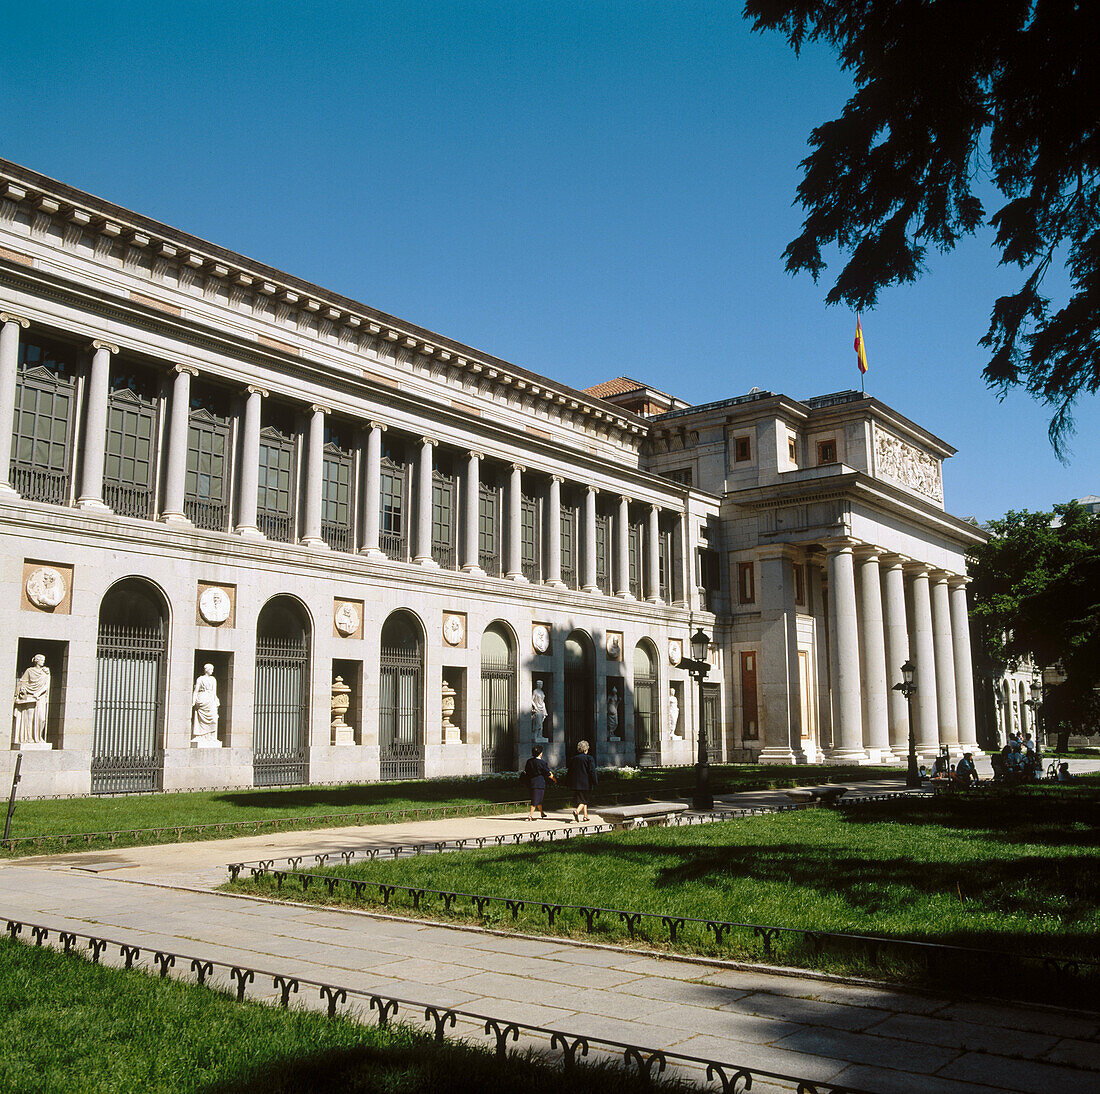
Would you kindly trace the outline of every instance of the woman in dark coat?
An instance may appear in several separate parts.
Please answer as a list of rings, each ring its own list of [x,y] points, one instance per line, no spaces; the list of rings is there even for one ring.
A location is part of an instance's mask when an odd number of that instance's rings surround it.
[[[532,748],[532,757],[526,761],[524,770],[531,800],[528,820],[533,821],[535,817],[535,811],[538,807],[541,818],[546,820],[546,814],[543,807],[543,802],[548,780],[552,782],[556,782],[547,762],[542,758],[543,748],[537,745]]]
[[[589,792],[597,787],[598,779],[595,762],[589,753],[589,743],[582,739],[577,746],[578,752],[567,761],[567,781],[573,792],[574,807],[572,811],[574,821],[581,820],[588,821],[588,804]]]

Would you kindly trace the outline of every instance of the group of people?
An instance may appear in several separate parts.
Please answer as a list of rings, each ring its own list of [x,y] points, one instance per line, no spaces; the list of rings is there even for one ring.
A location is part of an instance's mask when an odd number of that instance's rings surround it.
[[[588,821],[589,796],[598,784],[597,769],[587,741],[582,740],[577,743],[577,752],[567,760],[566,784],[572,791],[573,798],[572,815],[574,821]],[[535,820],[537,809],[540,819],[548,818],[543,804],[548,783],[556,783],[557,779],[543,756],[543,746],[535,744],[532,749],[532,755],[526,762],[523,774],[530,796],[529,822]]]
[[[976,769],[971,752],[965,752],[956,765],[950,762],[949,755],[946,751],[937,756],[930,773],[922,770],[922,775],[935,780],[947,780],[954,785],[965,787],[981,781]]]
[[[1039,746],[1029,732],[1022,737],[1012,733],[1000,753],[990,758],[994,766],[994,779],[1016,781],[1036,781],[1042,779],[1042,756]]]

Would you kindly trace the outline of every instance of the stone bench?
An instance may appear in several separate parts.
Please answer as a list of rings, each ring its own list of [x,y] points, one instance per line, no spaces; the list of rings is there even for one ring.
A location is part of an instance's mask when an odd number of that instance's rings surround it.
[[[672,802],[661,802],[599,808],[597,812],[601,819],[619,829],[627,830],[640,823],[659,825],[667,824],[670,818],[683,812],[688,808],[687,804]]]
[[[848,792],[850,788],[839,786],[822,786],[818,787],[802,787],[785,790],[788,798],[797,803],[811,805],[833,805]]]

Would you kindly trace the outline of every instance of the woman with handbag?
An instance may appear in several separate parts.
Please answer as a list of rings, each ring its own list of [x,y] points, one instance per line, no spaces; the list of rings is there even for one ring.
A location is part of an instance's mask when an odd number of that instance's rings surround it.
[[[541,819],[546,819],[546,814],[543,806],[543,802],[548,780],[552,782],[557,782],[546,761],[542,758],[543,748],[536,744],[532,749],[532,756],[526,762],[524,770],[524,780],[527,784],[530,796],[530,808],[528,820],[532,822],[535,818],[535,810],[538,809]]]

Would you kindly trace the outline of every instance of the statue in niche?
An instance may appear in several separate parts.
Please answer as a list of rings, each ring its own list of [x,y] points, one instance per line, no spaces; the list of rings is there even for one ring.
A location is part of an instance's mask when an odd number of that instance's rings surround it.
[[[354,743],[354,736],[353,727],[347,723],[344,716],[350,708],[351,696],[351,688],[345,683],[340,675],[336,675],[333,682],[331,692],[331,728],[333,736],[332,743],[336,745],[346,745]]]
[[[544,725],[547,715],[546,701],[542,680],[536,680],[531,699],[531,728],[533,741],[546,741],[547,739],[544,733]]]
[[[204,664],[203,673],[197,678],[194,687],[192,701],[192,746],[199,748],[213,748],[222,747],[217,735],[220,701],[217,694],[217,685],[212,664]]]
[[[618,738],[619,716],[619,699],[617,686],[612,684],[608,695],[607,704],[607,728],[609,738]]]
[[[44,654],[37,654],[32,657],[32,662],[19,679],[14,699],[13,732],[13,748],[49,748],[46,733],[51,677],[50,670],[46,667]]]
[[[670,735],[675,738],[679,737],[678,729],[679,727],[679,704],[678,697],[674,688],[670,687],[669,692],[668,707]]]

